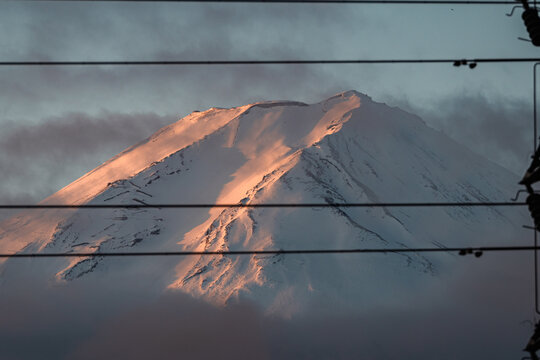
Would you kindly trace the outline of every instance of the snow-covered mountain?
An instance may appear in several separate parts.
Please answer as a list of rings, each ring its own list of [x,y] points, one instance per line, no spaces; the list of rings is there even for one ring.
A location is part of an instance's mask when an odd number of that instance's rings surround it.
[[[420,118],[399,109],[375,102],[368,96],[349,90],[312,105],[288,101],[263,102],[229,109],[213,108],[203,112],[195,112],[162,129],[146,140],[128,149],[43,201],[48,204],[230,203],[379,202],[438,201],[506,201],[514,194],[518,180],[515,175],[479,156],[426,125]],[[508,242],[512,233],[523,223],[523,213],[516,210],[512,216],[492,208],[217,208],[213,209],[187,209],[41,210],[25,212],[3,223],[0,230],[0,252],[152,251],[266,249],[292,249],[457,246]],[[1,265],[3,279],[15,276],[19,266],[36,266],[48,281],[65,282],[105,276],[110,273],[153,274],[152,290],[157,292],[176,289],[219,303],[245,297],[257,301],[269,311],[287,315],[300,311],[306,304],[356,306],[400,302],[399,294],[416,291],[456,259],[455,255],[442,253],[437,255],[406,254],[366,255],[217,256],[175,258],[95,258],[8,260]]]

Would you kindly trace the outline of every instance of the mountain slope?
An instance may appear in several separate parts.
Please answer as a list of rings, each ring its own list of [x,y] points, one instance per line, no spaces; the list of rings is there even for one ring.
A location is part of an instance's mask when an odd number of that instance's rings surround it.
[[[122,153],[45,200],[45,204],[222,203],[256,203],[446,201],[505,201],[515,191],[517,179],[511,173],[471,152],[428,126],[418,117],[373,101],[365,95],[350,90],[313,105],[294,102],[266,102],[229,109],[214,109],[189,115]],[[478,245],[478,238],[489,232],[489,241],[505,241],[521,224],[523,213],[505,214],[496,209],[462,208],[312,208],[218,208],[179,210],[142,209],[43,211],[22,214],[3,224],[0,236],[0,250],[30,252],[207,250],[390,247],[410,247]],[[177,289],[220,303],[244,297],[255,300],[271,312],[294,314],[308,303],[350,306],[381,304],[381,298],[399,302],[393,294],[415,291],[455,259],[450,255],[391,254],[366,256],[217,256],[157,259],[59,259],[39,264],[45,277],[65,281],[105,275],[109,272],[155,272],[154,290]],[[4,266],[4,277],[11,277],[20,262],[11,259]]]

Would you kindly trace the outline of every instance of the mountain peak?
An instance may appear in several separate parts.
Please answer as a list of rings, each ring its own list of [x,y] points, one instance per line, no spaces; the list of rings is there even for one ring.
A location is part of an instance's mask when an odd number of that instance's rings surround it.
[[[363,98],[371,100],[371,97],[370,97],[366,94],[359,92],[355,90],[348,90],[336,94],[327,99],[328,100],[339,97],[347,98],[355,96],[356,97]]]
[[[91,204],[296,203],[317,203],[427,201],[500,201],[506,199],[516,180],[514,176],[493,165],[418,121],[416,116],[371,100],[368,96],[355,91],[346,91],[312,105],[291,101],[262,102],[229,109],[216,109],[193,113],[159,131],[148,139],[128,149],[47,199],[45,203]],[[179,210],[149,209],[109,209],[93,213],[84,210],[36,212],[24,214],[10,221],[0,234],[1,251],[87,252],[142,251],[217,251],[251,249],[397,248],[439,246],[470,246],[477,237],[469,224],[487,222],[502,236],[508,232],[500,226],[514,223],[494,210],[482,211],[476,208],[431,208],[427,225],[423,209],[367,208],[222,208]],[[152,285],[161,291],[168,289],[179,290],[220,303],[247,297],[260,303],[272,312],[293,313],[303,304],[315,300],[334,304],[333,294],[339,293],[340,301],[351,306],[378,303],[380,298],[376,284],[383,278],[402,291],[409,291],[436,274],[452,258],[445,255],[429,256],[412,253],[407,255],[392,254],[384,258],[327,257],[324,262],[315,256],[203,256],[199,257],[116,261],[97,257],[50,262],[43,276],[61,281],[76,281],[108,272],[126,272],[133,268],[154,272],[159,280]],[[453,228],[452,234],[441,232],[440,228]]]

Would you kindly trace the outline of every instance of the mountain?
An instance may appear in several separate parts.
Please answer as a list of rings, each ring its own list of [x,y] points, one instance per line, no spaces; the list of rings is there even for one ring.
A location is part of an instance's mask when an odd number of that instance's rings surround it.
[[[347,91],[312,105],[290,101],[261,102],[229,109],[213,108],[203,112],[194,112],[123,152],[46,199],[43,204],[227,203],[277,203],[506,201],[515,193],[518,179],[514,174],[479,156],[427,125],[417,116],[375,101],[355,91]],[[155,251],[269,249],[378,248],[443,247],[509,243],[511,234],[524,222],[524,212],[508,214],[497,208],[273,208],[38,210],[21,213],[2,224],[0,232],[0,252]],[[410,253],[367,255],[215,256],[176,258],[136,258],[10,259],[2,264],[2,280],[14,278],[23,267],[35,267],[46,281],[60,283],[124,273],[135,277],[141,274],[152,275],[151,291],[180,290],[216,303],[223,303],[245,298],[256,301],[271,313],[294,315],[308,305],[339,308],[399,304],[407,294],[417,293],[459,258],[446,252],[428,256]]]

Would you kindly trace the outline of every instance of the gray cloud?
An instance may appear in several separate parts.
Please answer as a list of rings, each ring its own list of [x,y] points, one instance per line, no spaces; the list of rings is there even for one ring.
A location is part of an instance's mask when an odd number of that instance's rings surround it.
[[[365,27],[368,22],[355,9],[338,6],[296,6],[228,4],[168,4],[164,3],[116,4],[112,3],[102,4],[49,4],[39,3],[19,4],[15,3],[3,5],[2,24],[3,30],[9,30],[14,41],[6,41],[6,45],[0,51],[10,55],[41,54],[52,59],[58,56],[111,57],[126,56],[131,57],[154,56],[161,51],[171,50],[196,57],[207,55],[231,56],[249,54],[255,45],[259,50],[271,49],[279,52],[299,51],[323,51],[332,49],[335,44],[323,40],[332,38],[327,29],[328,25],[336,28],[351,27],[345,22],[364,20],[363,24],[355,24],[356,29]],[[304,46],[300,49],[296,48],[297,42],[308,43],[316,42],[319,47]]]
[[[3,203],[18,202],[33,202],[47,196],[126,148],[142,140],[160,128],[176,120],[175,116],[163,116],[151,113],[121,114],[103,112],[98,116],[91,116],[80,113],[72,113],[57,117],[45,119],[40,123],[32,125],[22,125],[14,123],[5,124],[0,139],[0,169],[2,169],[2,183],[0,187],[0,197]]]
[[[0,34],[10,34],[3,43],[0,53],[4,58],[24,60],[79,59],[150,59],[239,59],[325,57],[336,52],[337,43],[329,30],[329,26],[346,37],[354,37],[350,30],[350,21],[362,20],[358,12],[340,6],[288,6],[197,4],[167,4],[31,3],[23,4],[15,3],[2,4],[0,15]],[[14,67],[0,73],[0,123],[14,118],[20,122],[60,115],[67,112],[96,113],[100,108],[115,112],[134,112],[187,113],[196,108],[239,105],[255,100],[293,98],[300,100],[320,100],[319,93],[330,94],[344,89],[324,67],[294,66],[253,66],[181,67],[44,67],[32,68]],[[363,28],[365,22],[355,24],[355,29]]]
[[[96,336],[83,343],[70,357],[81,359],[108,358],[113,357],[121,359],[146,359],[151,358],[174,359],[180,356],[191,359],[208,359],[218,357],[224,359],[269,359],[264,330],[265,320],[260,311],[248,304],[234,305],[224,309],[219,309],[184,295],[177,294],[164,296],[156,302],[136,309],[120,316],[114,317],[98,328]]]
[[[523,321],[533,320],[532,273],[530,254],[486,254],[481,258],[458,258],[450,271],[436,278],[411,298],[403,294],[395,293],[404,300],[400,308],[381,308],[360,309],[355,313],[343,313],[338,309],[329,312],[317,307],[304,309],[304,313],[289,320],[268,316],[253,304],[240,303],[218,308],[179,293],[169,293],[157,298],[148,295],[152,278],[130,278],[108,273],[100,281],[81,280],[58,286],[50,286],[36,280],[31,260],[20,260],[15,282],[3,284],[0,300],[0,356],[4,359],[87,359],[92,358],[145,359],[149,358],[174,359],[181,357],[192,359],[222,358],[227,359],[279,358],[284,359],[430,359],[498,359],[519,358],[524,354],[521,350],[532,332],[532,325]]]

